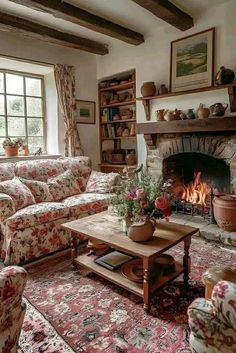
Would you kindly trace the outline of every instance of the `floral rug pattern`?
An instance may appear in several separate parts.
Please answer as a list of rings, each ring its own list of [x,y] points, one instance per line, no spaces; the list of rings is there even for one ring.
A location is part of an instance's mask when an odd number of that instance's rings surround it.
[[[218,264],[235,268],[236,266],[235,255],[236,251],[222,248],[218,244],[206,241],[200,238],[193,238],[190,252],[192,265],[190,290],[185,294],[181,277],[164,287],[153,295],[150,315],[145,313],[142,306],[142,299],[117,286],[116,286],[94,274],[85,272],[73,271],[70,266],[70,257],[64,254],[53,258],[49,258],[26,267],[29,277],[25,295],[27,302],[27,311],[20,342],[21,348],[18,353],[70,353],[74,352],[91,353],[191,353],[188,341],[189,332],[187,318],[187,308],[194,299],[204,294],[201,282],[201,274],[210,266]],[[182,256],[183,250],[181,243],[169,252],[179,260]]]

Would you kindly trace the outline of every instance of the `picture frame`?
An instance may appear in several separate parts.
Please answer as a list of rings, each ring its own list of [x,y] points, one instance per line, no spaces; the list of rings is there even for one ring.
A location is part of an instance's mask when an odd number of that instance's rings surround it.
[[[76,103],[76,117],[75,117],[77,125],[78,124],[95,124],[96,122],[95,115],[96,117],[96,105],[94,101],[78,100],[77,98]]]
[[[212,86],[214,81],[214,62],[215,40],[215,29],[214,27],[197,33],[171,42],[170,69],[170,92],[178,92],[199,89]]]

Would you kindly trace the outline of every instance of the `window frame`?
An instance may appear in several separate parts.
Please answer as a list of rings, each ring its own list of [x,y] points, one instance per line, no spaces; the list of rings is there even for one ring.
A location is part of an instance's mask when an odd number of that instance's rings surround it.
[[[28,133],[27,119],[30,118],[42,119],[43,125],[43,150],[44,148],[43,154],[47,154],[47,123],[46,108],[46,104],[45,83],[43,75],[35,74],[13,70],[4,69],[0,68],[0,74],[3,73],[3,78],[4,92],[0,93],[4,98],[4,106],[5,110],[4,114],[0,114],[0,117],[4,117],[5,121],[5,128],[6,136],[0,136],[0,138],[5,138],[9,137],[8,132],[8,117],[19,118],[24,119],[25,123],[25,131],[26,133],[25,138],[28,145],[28,137],[38,137],[36,136],[29,136]],[[6,86],[6,74],[11,74],[21,76],[23,77],[23,94],[19,94],[7,93]],[[24,103],[24,115],[20,116],[15,116],[11,114],[9,116],[7,109],[7,96],[23,97]],[[27,115],[27,98],[37,98],[41,99],[42,103],[42,117],[38,117]],[[41,96],[26,95],[26,78],[33,78],[41,80]],[[0,156],[4,156],[4,153],[0,152]],[[34,154],[29,154],[32,155]]]

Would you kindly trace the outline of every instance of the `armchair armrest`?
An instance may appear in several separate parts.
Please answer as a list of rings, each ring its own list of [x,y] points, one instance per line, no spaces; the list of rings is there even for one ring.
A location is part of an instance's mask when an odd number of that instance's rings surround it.
[[[212,295],[212,303],[215,314],[219,320],[223,322],[230,327],[234,328],[235,331],[236,329],[236,284],[231,282],[225,281],[219,281],[214,287]]]
[[[4,330],[7,324],[11,321],[17,320],[19,308],[21,305],[22,296],[26,283],[27,277],[27,273],[25,269],[21,267],[15,266],[9,266],[0,271],[0,332]]]
[[[2,193],[0,193],[0,222],[2,222],[6,219],[11,216],[15,213],[15,205],[13,200],[9,195]]]

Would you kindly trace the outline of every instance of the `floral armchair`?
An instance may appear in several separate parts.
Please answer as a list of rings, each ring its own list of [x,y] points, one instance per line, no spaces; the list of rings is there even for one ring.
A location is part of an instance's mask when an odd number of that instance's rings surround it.
[[[22,295],[26,284],[27,276],[27,272],[23,268],[16,266],[11,266],[3,269],[0,273],[0,353],[16,353],[19,338],[23,322],[26,309],[26,305],[22,299]]]
[[[191,331],[190,338],[190,345],[193,353],[236,353],[236,284],[225,281],[220,281],[214,287],[212,295],[212,300],[208,300],[201,298],[196,299],[190,306],[188,310],[189,322]]]

